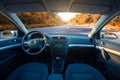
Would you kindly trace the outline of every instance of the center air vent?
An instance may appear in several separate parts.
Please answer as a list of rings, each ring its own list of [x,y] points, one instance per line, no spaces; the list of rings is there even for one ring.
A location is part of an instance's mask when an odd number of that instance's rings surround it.
[[[66,40],[66,37],[60,36],[55,36],[57,37],[53,37],[53,40]]]

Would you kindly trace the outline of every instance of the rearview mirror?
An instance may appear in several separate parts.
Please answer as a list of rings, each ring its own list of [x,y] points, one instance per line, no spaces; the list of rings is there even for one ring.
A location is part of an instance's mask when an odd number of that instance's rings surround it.
[[[118,39],[118,36],[114,33],[103,33],[102,35],[101,33],[101,38],[104,39]]]

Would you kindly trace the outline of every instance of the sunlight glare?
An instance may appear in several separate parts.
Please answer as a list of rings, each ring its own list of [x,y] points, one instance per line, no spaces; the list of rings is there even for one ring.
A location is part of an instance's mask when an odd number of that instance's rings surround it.
[[[73,13],[65,12],[61,12],[57,14],[65,21],[69,21],[71,18],[75,17],[76,14],[79,14],[77,13]]]

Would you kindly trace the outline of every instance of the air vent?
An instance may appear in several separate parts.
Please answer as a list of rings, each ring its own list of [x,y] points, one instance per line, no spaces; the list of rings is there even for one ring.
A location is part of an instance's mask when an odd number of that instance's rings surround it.
[[[66,37],[60,36],[55,36],[57,37],[53,37],[53,40],[66,40]]]

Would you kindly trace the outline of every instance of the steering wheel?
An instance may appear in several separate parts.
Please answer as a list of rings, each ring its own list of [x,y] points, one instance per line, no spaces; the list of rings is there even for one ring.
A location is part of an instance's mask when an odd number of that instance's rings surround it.
[[[47,40],[46,36],[45,36],[41,33],[37,31],[33,31],[28,33],[23,37],[22,42],[22,48],[27,54],[32,55],[36,55],[41,53],[46,47]]]

